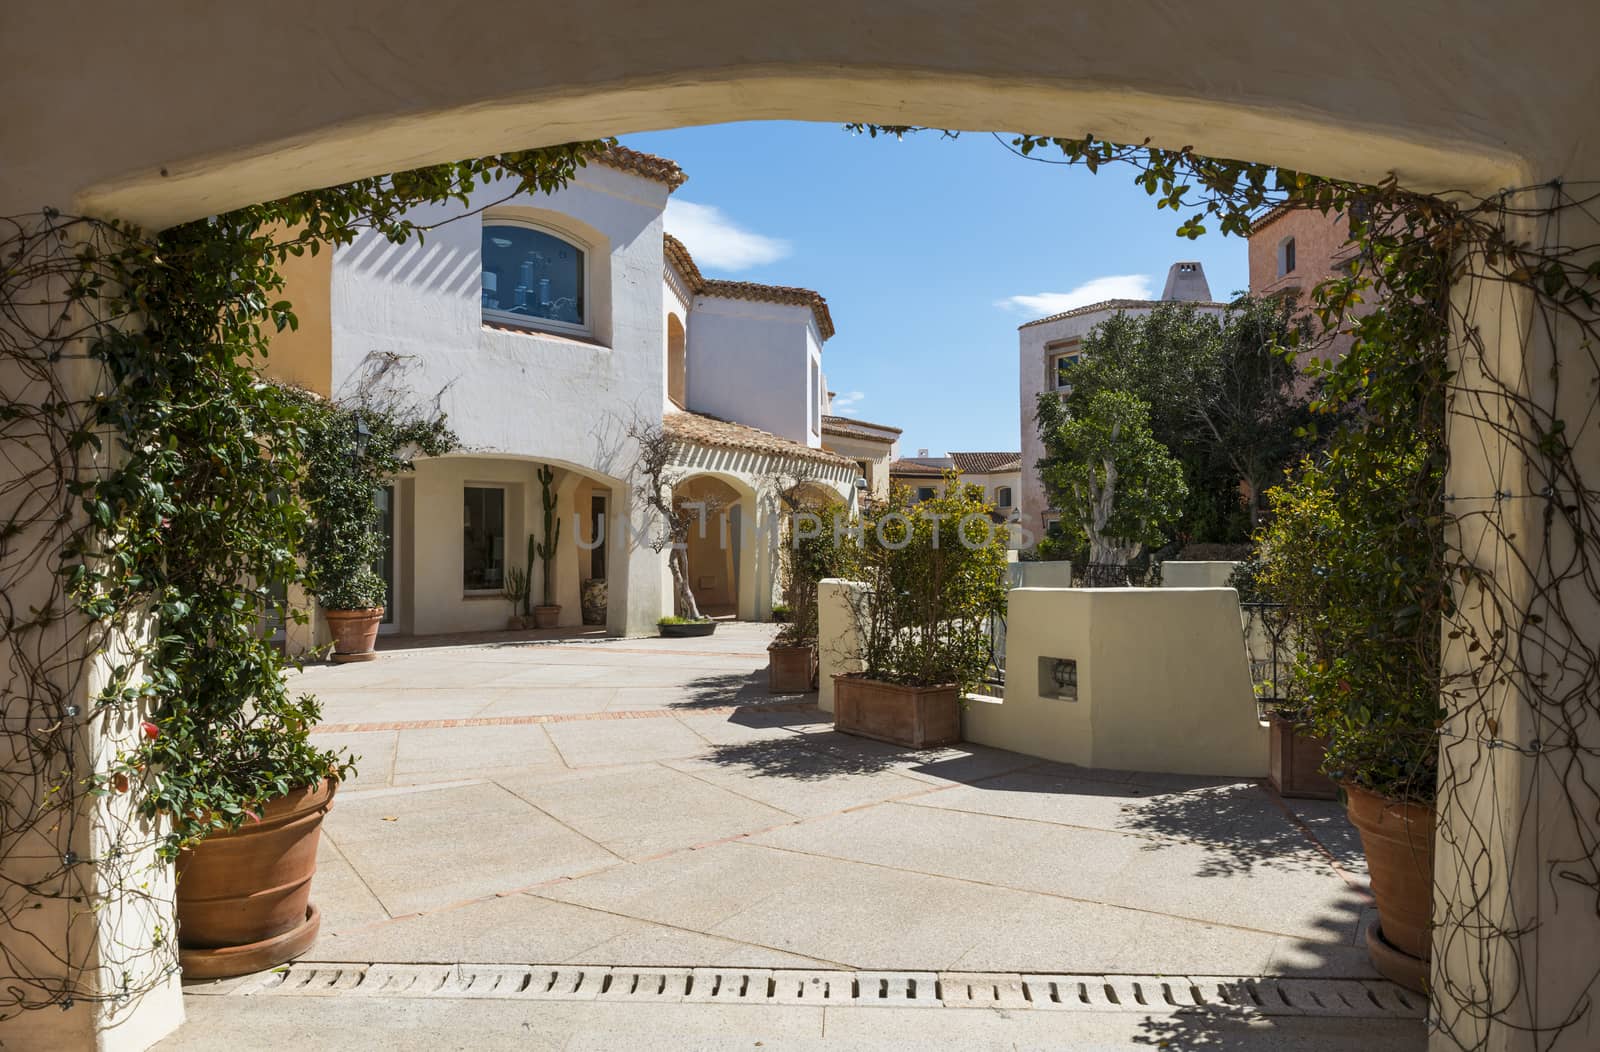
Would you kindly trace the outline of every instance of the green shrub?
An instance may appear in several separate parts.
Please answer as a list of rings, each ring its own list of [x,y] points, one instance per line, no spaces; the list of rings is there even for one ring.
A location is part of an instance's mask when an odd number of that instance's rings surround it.
[[[867,678],[914,686],[955,685],[965,693],[981,682],[989,662],[991,617],[1004,611],[1006,596],[1006,530],[993,522],[994,506],[984,500],[981,487],[961,484],[953,473],[946,478],[945,495],[912,504],[905,489],[895,489],[887,503],[863,521],[852,576],[866,585],[852,603]]]

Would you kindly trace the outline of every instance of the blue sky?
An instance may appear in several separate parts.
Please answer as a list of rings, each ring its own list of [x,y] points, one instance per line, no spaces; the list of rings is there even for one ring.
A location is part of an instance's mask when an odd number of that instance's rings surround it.
[[[836,412],[903,428],[901,455],[954,450],[1017,450],[1020,442],[1017,327],[1021,322],[1085,302],[1117,296],[1159,296],[1169,264],[1181,258],[1202,261],[1214,296],[1222,300],[1247,286],[1246,243],[1214,233],[1192,242],[1174,235],[1180,217],[1157,209],[1124,168],[1103,168],[1099,174],[1017,158],[987,134],[966,133],[952,142],[929,132],[900,142],[849,135],[836,124],[753,122],[628,135],[623,144],[677,160],[690,177],[669,205],[668,229],[683,239],[706,275],[812,288],[826,296],[839,333],[825,345],[824,365],[831,389],[839,393]]]

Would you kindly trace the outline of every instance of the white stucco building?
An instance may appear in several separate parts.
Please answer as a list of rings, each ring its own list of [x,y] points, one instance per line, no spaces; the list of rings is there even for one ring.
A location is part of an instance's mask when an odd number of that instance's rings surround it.
[[[1186,302],[1207,313],[1222,314],[1227,304],[1214,301],[1202,265],[1191,260],[1172,263],[1160,300],[1113,299],[1094,303],[1019,325],[1020,509],[1023,535],[1042,540],[1048,527],[1059,519],[1055,508],[1050,508],[1036,464],[1045,455],[1035,419],[1039,395],[1049,392],[1063,396],[1071,389],[1071,367],[1082,358],[1081,341],[1094,327],[1119,314],[1144,315],[1163,302]]]
[[[618,147],[580,170],[567,187],[553,194],[507,196],[510,185],[482,186],[468,205],[420,209],[413,218],[437,226],[422,240],[395,245],[372,233],[331,254],[290,261],[288,295],[302,317],[300,330],[274,339],[269,374],[344,401],[378,389],[442,410],[461,441],[458,452],[420,461],[378,497],[389,544],[381,570],[389,585],[385,631],[424,634],[504,629],[511,607],[501,593],[507,569],[525,567],[528,534],[544,537],[538,469],[551,466],[561,530],[550,583],[563,627],[580,625],[587,581],[606,581],[604,622],[613,634],[646,632],[673,604],[666,558],[643,543],[652,522],[635,497],[637,445],[628,432],[641,424],[661,428],[675,440],[674,497],[705,502],[714,510],[688,541],[690,584],[706,611],[752,619],[768,616],[773,600],[778,486],[797,479],[853,502],[861,469],[855,459],[823,449],[823,345],[835,332],[826,301],[812,290],[704,278],[687,247],[663,231],[666,199],[687,178],[672,161]],[[541,564],[532,566],[535,603],[545,590]]]

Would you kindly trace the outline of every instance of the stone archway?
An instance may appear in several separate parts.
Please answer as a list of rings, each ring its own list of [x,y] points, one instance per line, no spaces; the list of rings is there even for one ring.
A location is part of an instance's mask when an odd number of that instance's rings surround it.
[[[828,0],[775,12],[714,0],[695,18],[637,0],[603,0],[556,14],[548,31],[521,43],[515,62],[484,62],[485,26],[524,10],[509,0],[486,0],[465,25],[453,9],[328,14],[320,5],[229,6],[205,20],[153,20],[149,9],[127,5],[99,10],[88,33],[65,6],[7,13],[0,54],[10,98],[28,100],[0,130],[0,156],[24,159],[0,171],[0,205],[11,215],[53,205],[160,226],[313,186],[479,153],[666,126],[761,118],[917,122],[966,128],[1011,127],[1182,146],[1372,182],[1393,173],[1423,190],[1459,186],[1478,193],[1557,176],[1574,182],[1600,175],[1591,65],[1600,30],[1582,0],[1556,2],[1537,19],[1510,18],[1500,4],[1411,5],[1355,0],[1306,47],[1305,15],[1293,8],[1234,0],[1190,12],[1139,2],[1088,9],[1019,2],[1005,13],[953,4],[936,18],[909,0],[871,6]],[[1457,435],[1458,480],[1475,492],[1484,451],[1477,434]],[[1578,926],[1546,936],[1540,960],[1553,972],[1588,935]],[[1480,310],[1485,328],[1515,329],[1515,303]],[[1565,351],[1541,333],[1527,348],[1556,361]],[[142,1026],[129,1022],[119,1039],[138,1042]],[[70,45],[76,61],[62,62],[59,47]],[[1536,845],[1538,858],[1567,848]]]

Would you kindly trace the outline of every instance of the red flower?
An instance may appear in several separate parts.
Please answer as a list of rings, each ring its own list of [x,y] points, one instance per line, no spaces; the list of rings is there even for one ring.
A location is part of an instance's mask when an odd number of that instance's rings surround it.
[[[157,725],[150,721],[142,721],[141,726],[142,732],[146,740],[154,740],[159,736],[160,731]]]

